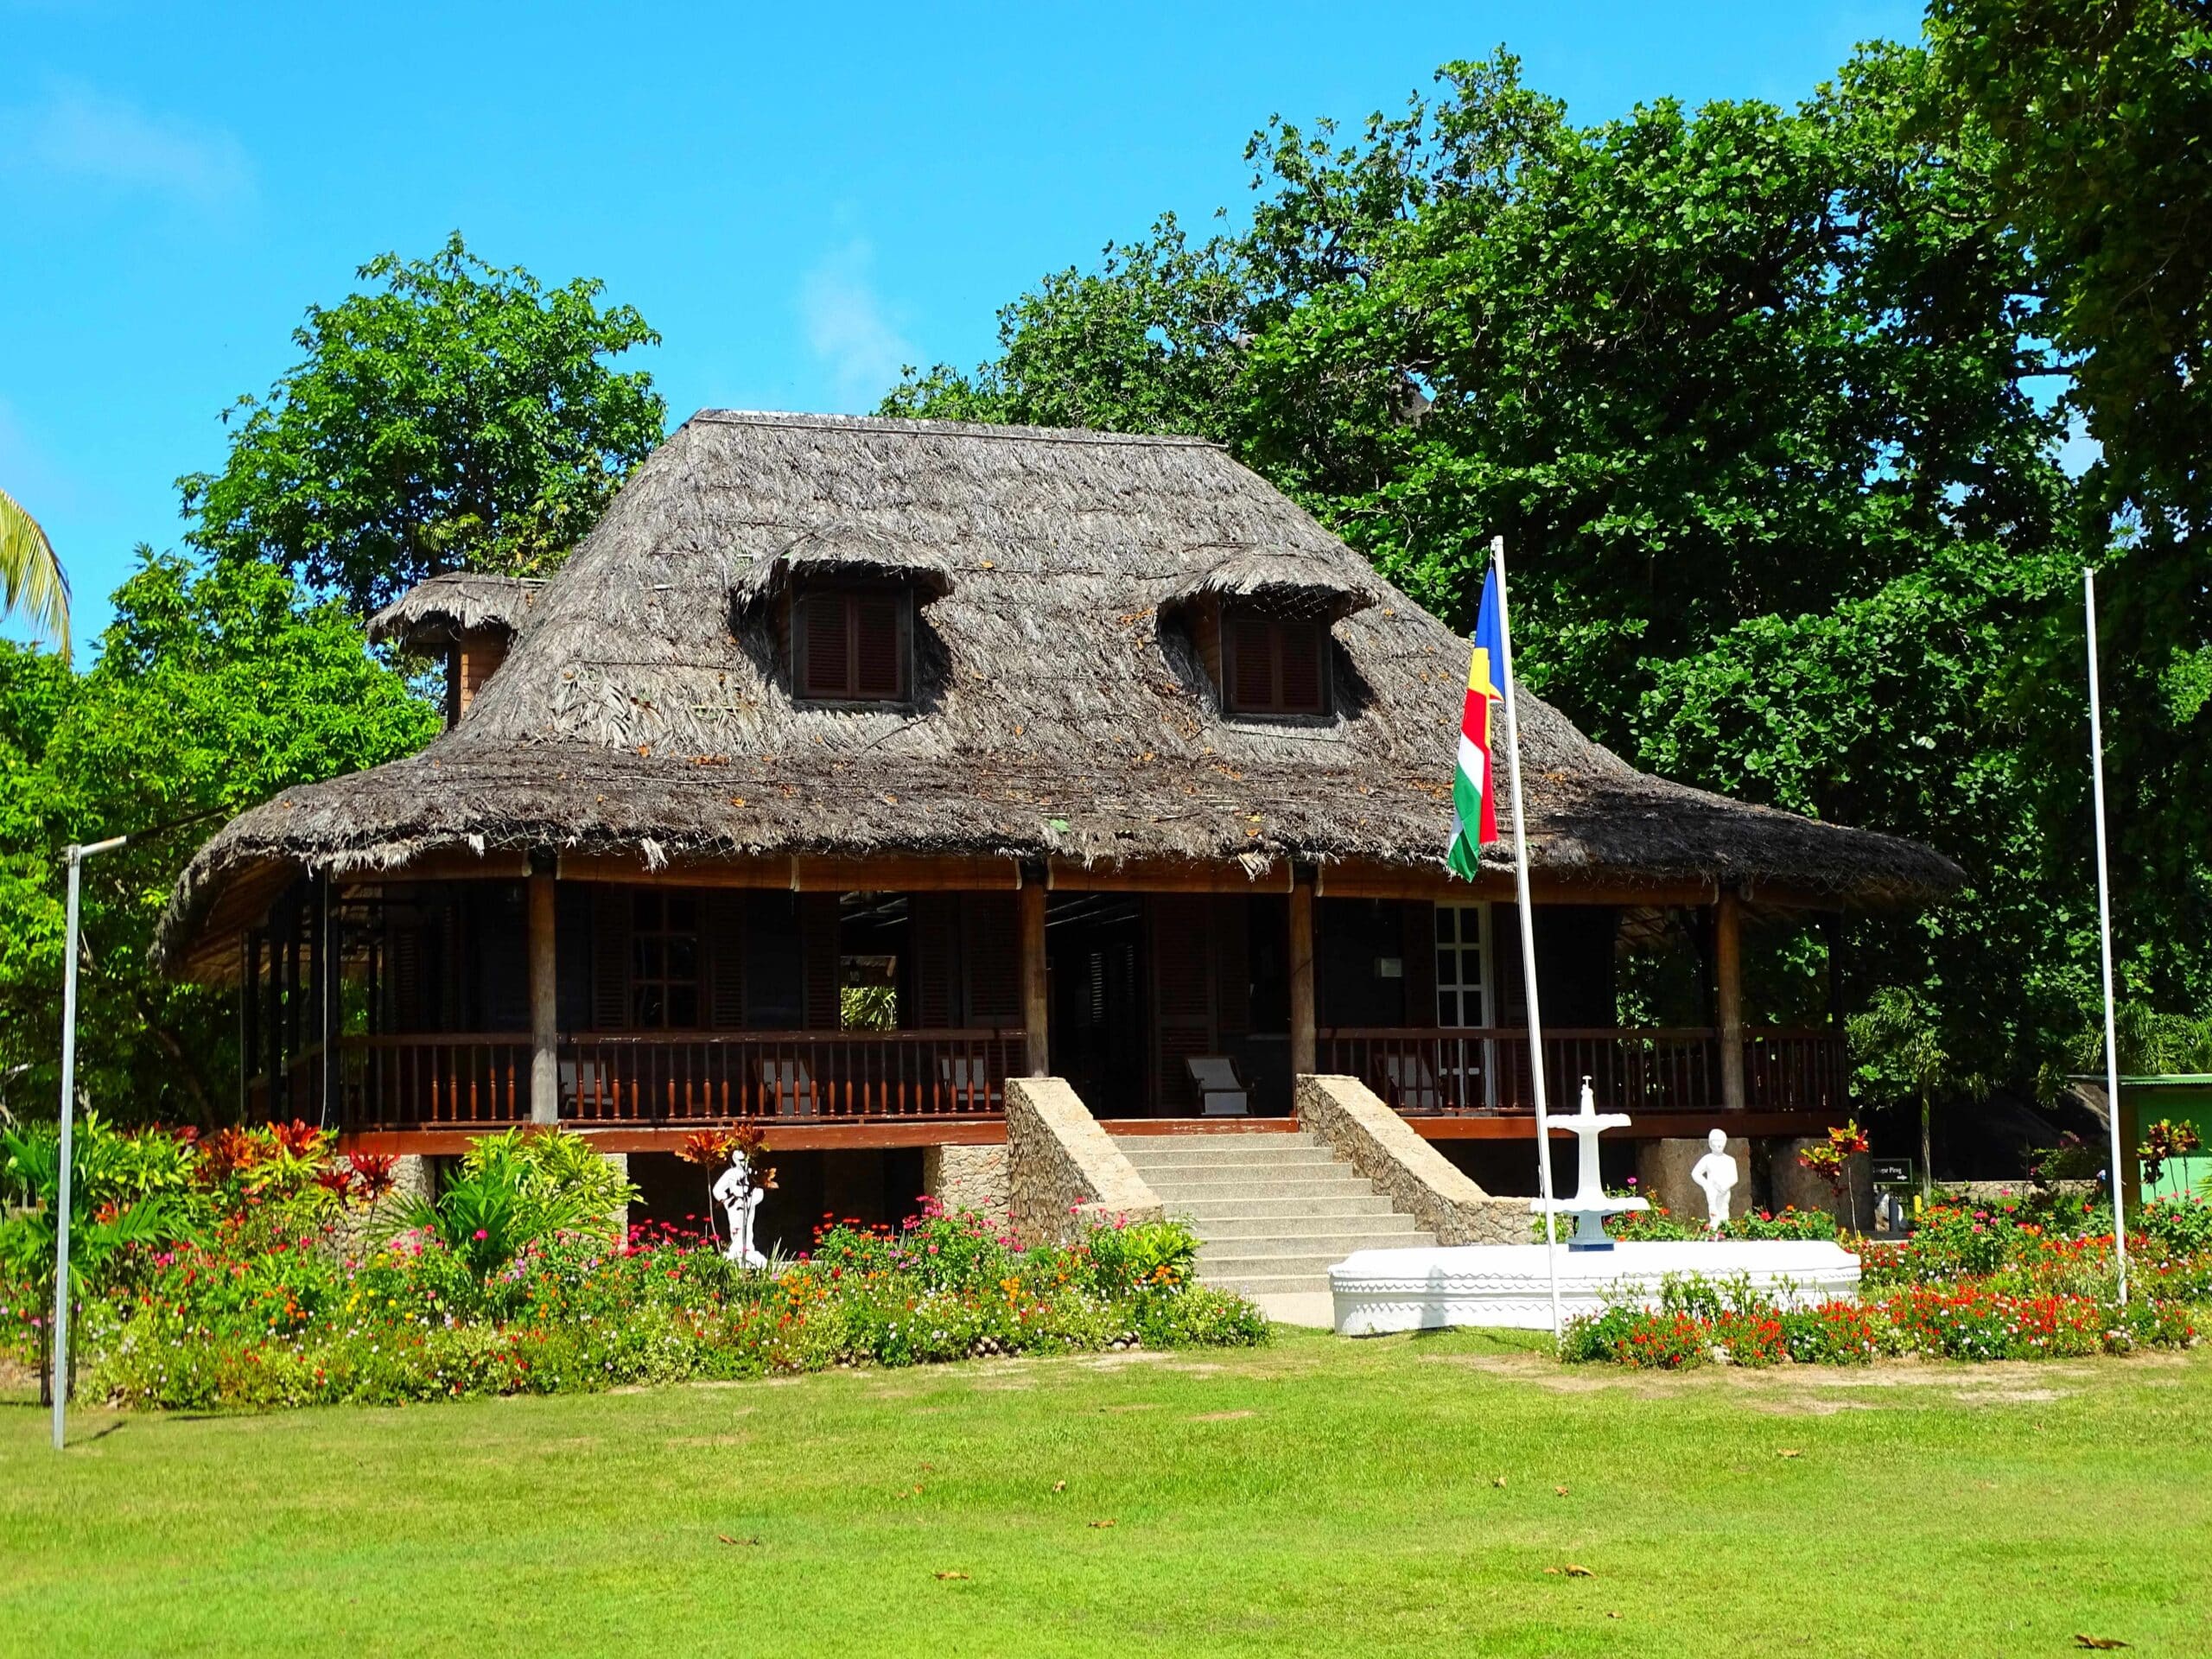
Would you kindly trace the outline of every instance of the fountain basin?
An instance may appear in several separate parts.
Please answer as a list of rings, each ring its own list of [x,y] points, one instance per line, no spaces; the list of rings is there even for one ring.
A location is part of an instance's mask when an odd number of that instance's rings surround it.
[[[1541,1243],[1362,1250],[1329,1268],[1336,1332],[1353,1336],[1459,1326],[1549,1330],[1552,1321],[1547,1249]],[[1715,1282],[1747,1275],[1752,1288],[1783,1306],[1803,1306],[1856,1297],[1860,1274],[1859,1259],[1830,1241],[1622,1242],[1609,1250],[1557,1251],[1561,1319],[1599,1313],[1608,1303],[1633,1300],[1655,1307],[1666,1275],[1695,1274]]]

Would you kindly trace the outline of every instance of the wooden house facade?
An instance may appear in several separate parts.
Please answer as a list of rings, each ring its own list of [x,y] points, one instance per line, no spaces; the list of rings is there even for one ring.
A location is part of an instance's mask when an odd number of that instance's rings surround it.
[[[666,1149],[691,1128],[751,1117],[785,1147],[921,1146],[992,1139],[1008,1076],[1062,1075],[1101,1119],[1185,1120],[1204,1109],[1194,1060],[1229,1065],[1255,1115],[1287,1113],[1295,1075],[1354,1073],[1433,1138],[1526,1135],[1531,1097],[1516,906],[1505,859],[1466,882],[1443,868],[1465,645],[1281,494],[1198,441],[877,420],[703,411],[651,457],[557,575],[542,584],[460,574],[431,578],[374,620],[377,636],[447,658],[448,729],[416,757],[284,794],[231,823],[199,851],[175,893],[160,944],[171,970],[238,986],[245,1109],[330,1122],[359,1144],[438,1152],[490,1127],[537,1121],[588,1129],[615,1150]],[[1557,1096],[1589,1075],[1602,1101],[1662,1130],[1669,1114],[1729,1112],[1753,1135],[1816,1131],[1846,1109],[1846,1069],[1834,1025],[1765,1030],[1745,1023],[1738,957],[1745,916],[1923,902],[1956,882],[1955,868],[1916,844],[1733,802],[1639,773],[1525,694],[1522,725],[1548,1075]],[[1696,940],[1706,1001],[1694,1024],[1623,1028],[1614,977],[1624,938],[1661,918]]]

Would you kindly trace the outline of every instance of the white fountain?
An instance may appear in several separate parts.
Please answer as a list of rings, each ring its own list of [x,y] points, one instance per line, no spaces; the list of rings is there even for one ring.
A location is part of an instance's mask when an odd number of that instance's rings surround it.
[[[1548,1201],[1554,1217],[1573,1217],[1575,1226],[1555,1255],[1560,1318],[1598,1313],[1610,1302],[1635,1301],[1656,1306],[1667,1276],[1696,1274],[1713,1282],[1747,1281],[1751,1288],[1781,1306],[1808,1306],[1857,1296],[1859,1260],[1831,1241],[1776,1240],[1612,1241],[1604,1231],[1606,1216],[1649,1209],[1646,1198],[1607,1196],[1599,1176],[1598,1135],[1631,1122],[1625,1115],[1597,1113],[1590,1079],[1584,1078],[1578,1113],[1548,1120],[1550,1128],[1579,1137],[1576,1195]],[[1360,1250],[1329,1269],[1338,1333],[1363,1335],[1459,1325],[1550,1329],[1553,1249],[1542,1243]],[[1726,1181],[1713,1170],[1705,1181],[1716,1224],[1724,1221],[1734,1166],[1729,1161]],[[1548,1205],[1539,1198],[1529,1207],[1541,1217]]]
[[[1578,1137],[1578,1190],[1573,1199],[1532,1199],[1531,1211],[1541,1216],[1548,1206],[1554,1216],[1568,1215],[1575,1217],[1574,1231],[1567,1241],[1568,1249],[1578,1252],[1613,1250],[1615,1244],[1603,1229],[1607,1216],[1649,1210],[1649,1201],[1640,1197],[1616,1198],[1605,1193],[1600,1176],[1598,1136],[1605,1128],[1627,1127],[1631,1120],[1624,1114],[1597,1114],[1591,1078],[1582,1078],[1578,1113],[1566,1117],[1549,1119],[1550,1128],[1567,1129]]]

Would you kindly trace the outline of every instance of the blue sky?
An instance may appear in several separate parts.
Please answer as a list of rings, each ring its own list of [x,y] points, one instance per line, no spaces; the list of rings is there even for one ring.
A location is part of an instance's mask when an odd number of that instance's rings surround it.
[[[382,250],[427,254],[457,226],[480,255],[554,281],[595,274],[663,334],[664,346],[643,356],[679,420],[700,406],[865,410],[907,362],[974,362],[991,349],[995,309],[1047,270],[1083,263],[1171,207],[1192,221],[1247,199],[1243,140],[1272,113],[1355,120],[1427,86],[1437,64],[1510,44],[1534,83],[1594,120],[1657,97],[1799,99],[1866,38],[1916,35],[1919,8],[1903,4],[1122,4],[1075,8],[842,4],[167,6],[0,1],[8,69],[0,105],[0,480],[45,521],[75,580],[80,639],[98,632],[136,542],[177,543],[176,475],[219,463],[222,408],[296,360],[289,334],[307,304],[342,297],[359,264]]]

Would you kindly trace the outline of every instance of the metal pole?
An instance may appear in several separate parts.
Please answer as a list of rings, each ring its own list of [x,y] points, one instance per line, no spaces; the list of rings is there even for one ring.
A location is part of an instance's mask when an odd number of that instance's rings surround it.
[[[1548,1122],[1525,819],[1517,727],[1517,702],[1513,670],[1502,536],[1492,543],[1493,575],[1498,587],[1501,674],[1509,766],[1513,788],[1513,813],[1520,929],[1534,1093],[1541,1196],[1543,1205],[1553,1332],[1556,1342],[1562,1334],[1557,1255],[1556,1222],[1549,1152]]]
[[[2126,1149],[2123,1147],[2121,1108],[2118,1067],[2101,730],[2101,720],[2094,570],[2084,568],[2085,624],[2093,769],[2093,780],[2110,1149],[2110,1184],[2113,1214],[2115,1255],[2119,1300],[2125,1306],[2128,1295],[2124,1190]]]
[[[52,1439],[54,1450],[60,1451],[65,1444],[71,1302],[69,1294],[69,1233],[73,1198],[73,1128],[81,868],[85,858],[122,845],[128,837],[118,837],[87,846],[68,845],[64,851],[67,874],[66,908],[64,1000],[59,1117],[59,1164],[55,1291],[51,1353],[53,1404]]]
[[[59,1114],[59,1178],[54,1303],[49,1346],[52,1397],[52,1441],[57,1452],[64,1447],[68,1381],[68,1344],[71,1304],[69,1291],[69,1230],[73,1193],[73,1099],[74,1081],[77,963],[82,849],[73,843],[66,848],[67,884],[63,1020]]]

